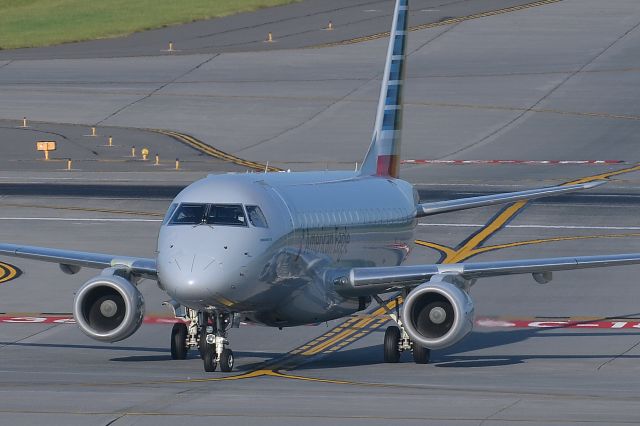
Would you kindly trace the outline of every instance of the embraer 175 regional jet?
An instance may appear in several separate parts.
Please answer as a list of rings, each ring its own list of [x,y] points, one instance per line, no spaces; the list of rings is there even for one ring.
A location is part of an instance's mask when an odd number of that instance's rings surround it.
[[[418,218],[447,212],[554,195],[590,188],[602,182],[547,188],[421,204],[413,185],[398,178],[401,139],[402,97],[406,53],[408,0],[397,0],[394,15],[372,142],[359,171],[211,175],[188,186],[173,201],[160,228],[155,259],[129,257],[0,243],[0,254],[57,263],[68,274],[77,273],[81,267],[102,269],[101,273],[81,286],[74,298],[73,313],[80,330],[96,340],[115,342],[131,336],[142,324],[145,302],[136,284],[143,278],[153,279],[170,296],[175,315],[182,320],[174,325],[171,336],[171,354],[173,359],[184,359],[189,349],[199,349],[206,371],[232,371],[234,360],[227,338],[229,330],[244,320],[276,327],[286,327],[334,320],[365,309],[373,299],[382,304],[380,294],[399,291],[404,301],[401,312],[389,312],[396,325],[387,328],[384,339],[384,361],[398,362],[401,351],[411,351],[416,363],[427,363],[432,349],[445,348],[459,341],[472,330],[475,309],[468,290],[480,278],[511,274],[530,274],[541,284],[550,280],[552,271],[640,263],[640,253],[633,254],[514,260],[509,261],[401,266],[413,241]]]

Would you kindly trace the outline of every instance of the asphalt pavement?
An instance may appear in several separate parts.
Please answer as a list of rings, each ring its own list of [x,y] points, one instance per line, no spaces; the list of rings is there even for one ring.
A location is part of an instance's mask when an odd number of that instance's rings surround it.
[[[362,315],[337,322],[282,330],[251,326],[232,331],[230,339],[238,360],[235,373],[205,374],[195,352],[186,361],[169,360],[169,332],[163,294],[152,281],[140,284],[150,318],[132,338],[115,344],[91,342],[68,320],[74,291],[97,272],[84,270],[70,278],[53,265],[5,258],[0,268],[0,423],[99,424],[339,424],[527,425],[634,424],[640,422],[637,406],[640,314],[636,266],[557,273],[552,283],[542,286],[527,277],[503,277],[479,281],[472,290],[479,321],[474,332],[459,344],[434,353],[431,365],[414,365],[406,355],[397,366],[382,363],[382,337],[387,320],[372,307]],[[260,171],[268,166],[296,170],[355,167],[369,143],[387,40],[375,34],[388,30],[391,2],[308,2],[116,39],[41,49],[0,52],[0,143],[0,234],[6,242],[152,257],[160,220],[175,191],[207,173]],[[612,181],[590,192],[532,203],[518,210],[490,207],[421,219],[409,263],[437,263],[443,254],[432,246],[479,260],[640,252],[638,211],[640,114],[637,94],[640,81],[640,4],[632,0],[579,0],[543,1],[520,8],[517,1],[417,1],[412,1],[411,26],[424,25],[410,33],[403,152],[402,176],[418,186],[423,199],[444,199],[559,184],[590,176]],[[38,138],[57,138],[56,162],[45,162],[33,148]],[[129,154],[131,144],[161,153],[161,167]],[[66,157],[75,157],[78,170],[64,170]],[[181,52],[161,52],[170,39]],[[118,148],[102,147],[111,133]],[[184,161],[182,171],[173,167],[177,155]],[[275,43],[261,42],[272,29]],[[25,116],[33,130],[19,129]],[[100,138],[85,136],[95,126]],[[161,129],[179,133],[178,137],[156,132]],[[331,18],[334,31],[321,30]]]

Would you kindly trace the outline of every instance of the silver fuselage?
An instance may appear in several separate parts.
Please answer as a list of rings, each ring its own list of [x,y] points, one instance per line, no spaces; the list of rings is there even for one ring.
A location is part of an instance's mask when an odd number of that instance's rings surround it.
[[[169,224],[163,221],[158,240],[157,268],[160,286],[179,303],[194,309],[216,308],[241,313],[247,319],[273,326],[290,326],[324,321],[348,315],[361,309],[365,300],[341,296],[336,292],[329,274],[344,268],[375,266],[393,266],[401,264],[408,254],[416,224],[417,195],[412,186],[405,181],[391,178],[358,176],[353,172],[234,174],[210,176],[187,187],[174,199],[173,203],[210,203],[259,205],[268,221],[268,227],[242,226]]]

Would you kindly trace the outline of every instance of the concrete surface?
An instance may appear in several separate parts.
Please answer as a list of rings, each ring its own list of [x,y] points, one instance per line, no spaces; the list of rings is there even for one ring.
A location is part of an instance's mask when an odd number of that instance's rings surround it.
[[[131,339],[111,345],[92,342],[71,324],[0,324],[0,418],[3,423],[100,424],[211,424],[431,424],[435,425],[572,424],[637,424],[640,420],[636,396],[639,340],[636,328],[586,327],[519,328],[479,327],[463,342],[434,354],[428,366],[414,365],[406,355],[398,365],[382,364],[383,317],[358,340],[338,351],[299,358],[287,354],[340,323],[280,330],[246,326],[232,332],[231,340],[238,359],[235,374],[204,374],[196,354],[185,361],[169,361],[169,325],[145,324]],[[621,160],[623,164],[589,165],[536,164],[404,165],[402,175],[420,186],[423,198],[438,199],[565,182],[577,178],[630,167],[640,160],[636,148],[640,120],[637,101],[640,4],[634,1],[565,0],[555,3],[411,33],[403,155],[404,159]],[[95,124],[139,137],[161,149],[197,159],[198,154],[161,136],[128,128],[166,128],[191,134],[217,148],[257,162],[300,169],[334,166],[348,168],[362,157],[369,141],[386,41],[380,40],[321,49],[281,49],[230,53],[215,49],[171,56],[147,56],[116,49],[109,56],[139,56],[89,59],[80,47],[76,59],[49,59],[67,56],[54,49],[20,60],[21,52],[3,52],[0,67],[0,117],[12,121],[4,127],[16,127],[23,116],[39,121],[40,130],[72,135],[66,149],[89,160],[95,147],[78,133]],[[23,168],[1,159],[0,236],[6,241],[152,257],[159,218],[170,201],[168,192],[209,171],[222,171],[229,166],[203,160],[202,167],[178,175],[167,171],[141,171],[139,162],[124,161],[116,170],[89,167],[77,172],[42,170],[30,151],[33,137],[8,128],[0,131],[5,157],[22,159]],[[590,194],[532,203],[480,247],[498,246],[473,260],[632,252],[640,250],[637,191],[640,173],[630,171]],[[480,281],[472,290],[478,316],[508,321],[564,320],[568,317],[594,325],[594,318],[612,317],[621,322],[638,321],[637,267],[558,273],[552,285],[539,286],[528,277],[507,277]],[[25,272],[19,278],[0,285],[0,312],[69,313],[73,292],[92,272],[70,277],[60,274],[56,266],[26,261],[10,261]],[[420,223],[417,238],[455,248],[499,213],[498,207],[432,217]],[[63,189],[61,183],[130,184],[129,196]],[[161,314],[164,296],[151,281],[141,284],[149,312]],[[439,254],[416,244],[410,262],[436,262]],[[472,12],[469,2],[447,2],[450,6]],[[143,198],[145,185],[163,190]],[[414,2],[414,16],[425,2]],[[322,42],[319,34],[302,36]]]

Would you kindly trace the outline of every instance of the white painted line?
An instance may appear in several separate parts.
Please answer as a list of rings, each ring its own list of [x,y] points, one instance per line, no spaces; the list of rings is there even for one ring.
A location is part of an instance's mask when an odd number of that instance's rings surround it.
[[[640,227],[628,226],[591,226],[569,225],[526,225],[506,225],[505,228],[546,229],[573,229],[596,230],[640,230]],[[453,223],[419,223],[418,226],[448,227],[481,227],[486,225],[484,224],[454,223]]]
[[[148,219],[126,218],[70,218],[48,217],[0,217],[0,220],[15,221],[19,221],[23,220],[30,221],[75,221],[98,222],[162,222],[162,219]]]

